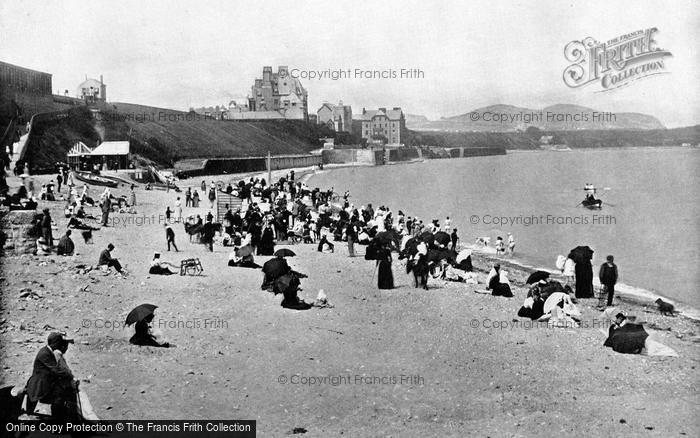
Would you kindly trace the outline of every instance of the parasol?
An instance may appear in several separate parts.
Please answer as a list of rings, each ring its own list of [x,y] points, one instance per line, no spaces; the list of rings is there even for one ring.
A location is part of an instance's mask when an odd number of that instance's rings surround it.
[[[424,242],[429,246],[433,246],[435,239],[434,235],[430,232],[428,231],[424,231],[419,237],[420,240]]]
[[[153,314],[154,311],[158,306],[150,304],[141,304],[132,310],[127,317],[125,323],[127,326],[141,321],[147,317]]]
[[[297,255],[291,250],[286,248],[282,248],[282,249],[277,250],[273,255],[277,257],[293,257]]]
[[[577,246],[576,248],[572,249],[568,256],[570,258],[576,263],[582,263],[591,260],[594,252],[589,246]]]
[[[451,242],[451,238],[449,234],[443,231],[438,231],[434,236],[434,240],[440,244],[444,246],[446,246]]]
[[[392,232],[386,231],[381,232],[377,233],[374,239],[378,242],[382,244],[390,244],[394,242],[394,236]]]
[[[533,284],[539,282],[540,280],[544,280],[550,277],[550,273],[545,271],[540,270],[533,273],[527,278],[526,283],[527,284]]]

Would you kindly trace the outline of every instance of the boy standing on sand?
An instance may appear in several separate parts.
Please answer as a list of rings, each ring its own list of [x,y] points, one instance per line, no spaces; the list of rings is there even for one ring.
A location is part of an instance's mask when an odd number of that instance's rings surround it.
[[[169,248],[166,250],[170,251],[170,250],[171,243],[176,252],[180,252],[179,251],[175,243],[175,234],[171,227],[166,223],[164,225],[166,233],[167,247]]]
[[[457,228],[454,228],[451,234],[451,249],[452,251],[456,251],[456,247],[458,239],[459,239],[457,233]]]

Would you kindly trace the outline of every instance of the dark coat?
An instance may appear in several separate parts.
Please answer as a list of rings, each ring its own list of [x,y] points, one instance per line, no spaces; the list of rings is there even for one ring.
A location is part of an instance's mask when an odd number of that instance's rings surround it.
[[[70,237],[65,235],[60,238],[57,247],[57,255],[72,255],[74,251],[75,247],[74,243]]]
[[[47,346],[43,346],[38,352],[33,365],[33,373],[27,383],[27,394],[31,402],[54,403],[61,393],[66,387],[70,388],[74,376],[67,370],[60,368],[51,349]]]
[[[618,275],[617,267],[614,263],[610,267],[607,262],[602,264],[599,272],[599,277],[601,284],[609,286],[613,286],[617,283]]]

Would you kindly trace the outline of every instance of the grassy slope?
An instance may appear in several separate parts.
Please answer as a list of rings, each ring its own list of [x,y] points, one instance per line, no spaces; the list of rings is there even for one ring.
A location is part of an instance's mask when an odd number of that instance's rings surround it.
[[[135,141],[134,152],[164,164],[170,164],[180,159],[223,157],[262,156],[270,152],[274,155],[289,154],[303,154],[319,147],[319,138],[329,134],[325,127],[310,125],[300,121],[264,121],[246,122],[205,120],[202,116],[196,117],[183,112],[115,102],[105,114],[106,139],[114,140],[127,138],[131,129],[131,139]]]
[[[67,153],[77,141],[83,141],[88,147],[93,147],[100,143],[99,135],[94,128],[94,124],[86,107],[80,107],[70,111],[68,118],[56,121],[37,123],[32,127],[32,131],[35,136],[33,141],[28,145],[25,157],[32,164],[32,168],[49,169],[54,170],[52,166],[57,162],[65,162]]]
[[[131,137],[132,153],[163,166],[172,166],[175,161],[183,159],[221,157],[259,156],[266,155],[268,151],[274,155],[307,153],[319,147],[319,138],[330,134],[326,127],[310,125],[300,121],[266,121],[244,122],[205,120],[201,117],[197,120],[184,120],[187,113],[138,105],[117,103],[111,104],[103,111],[101,121],[94,120],[86,108],[76,108],[68,119],[40,124],[36,127],[42,134],[40,139],[28,148],[28,157],[36,167],[47,168],[57,161],[65,161],[67,152],[78,139],[93,147],[103,141],[124,140]]]

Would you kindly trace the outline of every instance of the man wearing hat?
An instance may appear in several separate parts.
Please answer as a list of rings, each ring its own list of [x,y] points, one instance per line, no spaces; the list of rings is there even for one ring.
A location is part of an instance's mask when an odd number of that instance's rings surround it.
[[[618,271],[617,267],[613,262],[615,258],[611,255],[606,256],[606,263],[602,264],[599,273],[599,277],[603,290],[600,297],[599,306],[603,306],[603,301],[607,294],[607,306],[609,307],[613,305],[614,288],[618,278]]]
[[[28,381],[26,388],[28,399],[27,412],[33,412],[38,403],[51,405],[51,414],[58,419],[67,419],[77,414],[76,393],[78,386],[78,382],[74,380],[73,375],[64,358],[68,345],[74,341],[65,337],[65,333],[53,332],[48,335],[47,345],[40,349],[34,361],[32,375]]]
[[[109,243],[106,249],[102,251],[99,258],[98,265],[101,266],[105,265],[108,267],[114,267],[118,273],[122,273],[122,267],[119,261],[111,256],[111,251],[116,247],[111,243]]]

